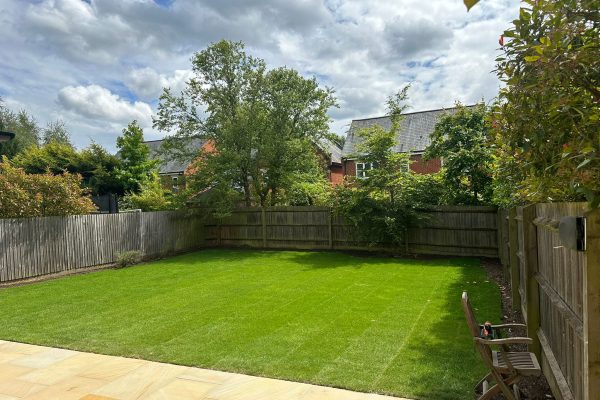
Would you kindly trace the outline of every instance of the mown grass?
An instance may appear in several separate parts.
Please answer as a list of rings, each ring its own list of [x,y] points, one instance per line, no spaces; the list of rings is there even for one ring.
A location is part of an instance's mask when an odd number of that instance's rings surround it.
[[[472,386],[485,372],[470,340],[460,305],[461,291],[468,290],[480,318],[497,321],[500,314],[500,296],[496,285],[488,280],[476,259],[448,259],[416,260],[354,256],[334,253],[207,250],[119,270],[108,270],[0,290],[0,339],[24,342],[294,380],[364,391],[427,399],[464,399],[472,397]]]

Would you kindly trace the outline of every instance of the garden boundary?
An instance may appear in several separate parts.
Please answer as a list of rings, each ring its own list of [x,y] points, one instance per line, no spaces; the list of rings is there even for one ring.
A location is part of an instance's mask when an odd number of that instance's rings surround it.
[[[249,208],[235,210],[230,216],[216,220],[209,218],[207,210],[144,212],[8,219],[0,219],[0,283],[115,263],[118,253],[138,250],[145,260],[207,247],[243,247],[272,249],[351,250],[441,255],[498,257],[498,233],[496,208],[490,207],[437,207],[425,210],[430,216],[423,226],[410,230],[407,242],[399,248],[361,244],[357,230],[327,207],[295,207]]]
[[[101,214],[8,219],[0,219],[0,282],[7,282],[114,263],[119,253],[127,251],[139,251],[144,260],[197,249],[203,247],[204,218],[200,215],[176,211],[163,211],[150,213],[132,212],[113,214]]]
[[[409,230],[406,242],[398,247],[394,247],[384,244],[373,246],[363,242],[356,228],[339,215],[335,214],[330,207],[294,207],[246,208],[236,210],[228,217],[207,222],[206,243],[213,246],[245,247],[274,249],[283,248],[291,249],[354,250],[433,255],[498,257],[498,238],[497,209],[493,207],[473,206],[443,206],[427,208],[420,210],[429,217],[418,227]]]
[[[535,342],[529,347],[540,359],[543,371],[557,399],[570,400],[595,400],[600,389],[600,210],[588,211],[585,203],[553,203],[549,204],[539,204],[499,211],[500,226],[500,255],[506,278],[511,281],[513,307],[521,312],[528,326],[527,333]],[[559,237],[559,225],[562,218],[568,216],[585,217],[586,251],[579,251],[567,248]]]

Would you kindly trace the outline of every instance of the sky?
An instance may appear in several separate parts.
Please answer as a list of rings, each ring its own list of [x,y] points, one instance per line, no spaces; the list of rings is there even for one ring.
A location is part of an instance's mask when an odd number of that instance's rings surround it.
[[[468,104],[483,100],[488,103],[497,95],[500,84],[493,71],[498,50],[498,37],[518,15],[519,0],[483,0],[468,13],[461,0],[113,0],[0,0],[0,95],[6,106],[15,111],[23,108],[35,117],[41,126],[58,119],[64,121],[75,145],[81,149],[94,141],[114,152],[116,138],[130,121],[136,119],[143,128],[147,140],[160,139],[168,133],[152,129],[152,119],[163,86],[179,92],[191,76],[191,56],[220,39],[243,41],[249,54],[264,59],[271,68],[282,66],[294,68],[307,77],[316,77],[320,84],[334,89],[340,107],[330,110],[332,132],[344,135],[351,120],[384,115],[386,98],[410,83],[408,112],[450,107],[457,101]]]

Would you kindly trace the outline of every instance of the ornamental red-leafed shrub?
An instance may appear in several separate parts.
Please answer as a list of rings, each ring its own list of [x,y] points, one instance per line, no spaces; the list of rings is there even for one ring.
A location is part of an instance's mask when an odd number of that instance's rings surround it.
[[[13,167],[5,156],[0,163],[0,218],[11,218],[86,214],[96,210],[95,206],[84,189],[80,187],[81,177],[77,174],[66,173],[59,175],[54,175],[50,173],[40,174],[27,174],[22,169]]]

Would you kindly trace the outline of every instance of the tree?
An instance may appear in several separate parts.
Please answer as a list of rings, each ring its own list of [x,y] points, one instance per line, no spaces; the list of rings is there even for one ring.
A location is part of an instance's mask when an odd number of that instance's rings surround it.
[[[162,186],[157,172],[153,172],[149,179],[146,179],[141,185],[139,193],[128,193],[124,196],[121,204],[121,208],[126,209],[140,209],[143,211],[157,211],[173,209],[174,207],[173,203],[170,198],[170,192],[165,191]]]
[[[66,144],[56,141],[51,141],[47,144],[42,146],[31,146],[25,149],[14,157],[13,161],[16,166],[23,169],[26,173],[33,174],[42,174],[48,172],[55,174],[62,174],[63,172],[78,173],[80,165],[80,158],[78,153],[70,144]]]
[[[424,159],[440,158],[444,159],[443,170],[444,182],[453,197],[450,201],[455,204],[490,204],[492,194],[492,178],[493,148],[489,145],[490,129],[486,120],[487,112],[485,105],[479,104],[472,108],[468,108],[458,104],[456,113],[443,115],[437,123],[431,136],[431,142],[424,154]]]
[[[121,159],[111,154],[98,143],[93,143],[79,153],[79,164],[78,171],[83,177],[84,185],[89,188],[93,195],[113,194],[122,195],[125,193],[125,185],[123,181],[119,176],[119,172],[122,167]]]
[[[6,156],[11,158],[28,147],[37,145],[39,140],[40,133],[40,129],[34,118],[22,110],[17,113],[12,112],[4,105],[0,97],[0,130],[6,131],[10,131],[16,134],[15,138],[11,141],[0,143],[0,156]]]
[[[117,176],[122,183],[126,191],[137,192],[141,189],[143,183],[147,181],[158,164],[158,160],[153,160],[149,158],[149,147],[144,144],[143,130],[134,119],[123,131],[123,135],[117,138],[117,146],[119,149],[119,156],[121,160],[121,165],[117,172]]]
[[[502,163],[498,179],[515,181],[513,189],[504,202],[526,202],[588,199],[593,207],[600,205],[600,101],[600,13],[597,0],[575,0],[535,1],[529,0],[511,29],[504,32],[507,42],[503,47],[504,54],[497,59],[497,74],[507,85],[501,92],[493,116],[495,139]],[[517,172],[516,177],[505,174]]]
[[[47,144],[55,142],[67,145],[72,146],[69,133],[66,128],[64,121],[58,120],[49,123],[43,131],[42,138],[42,143]]]
[[[386,130],[377,124],[357,132],[364,141],[357,145],[357,159],[372,166],[366,177],[353,180],[349,185],[341,185],[336,188],[335,206],[338,211],[357,227],[363,239],[371,243],[389,243],[397,245],[404,243],[409,228],[416,225],[426,217],[417,209],[430,202],[435,188],[431,187],[432,192],[423,197],[421,189],[414,187],[422,182],[409,169],[409,154],[395,152],[396,137],[402,118],[408,87],[406,87],[388,99],[388,113],[392,122],[390,129]]]
[[[80,187],[81,178],[79,175],[66,172],[60,175],[54,175],[50,173],[38,174],[28,174],[22,169],[13,166],[6,156],[2,156],[2,162],[0,162],[0,218],[12,218],[63,215],[85,214],[95,211],[96,208],[88,196],[86,190]]]
[[[210,142],[213,148],[200,155],[194,168],[194,176],[188,181],[197,193],[201,192],[219,199],[221,205],[232,204],[238,198],[235,193],[240,192],[244,204],[274,205],[283,202],[295,178],[303,177],[299,172],[311,170],[311,163],[306,161],[307,157],[317,157],[312,144],[328,132],[327,110],[336,103],[331,90],[319,88],[316,80],[303,78],[295,70],[278,68],[267,72],[264,61],[245,54],[243,43],[221,41],[196,54],[192,61],[195,77],[191,79],[180,97],[174,96],[169,89],[165,89],[158,108],[158,115],[154,122],[158,129],[175,132],[165,146],[182,149],[190,138],[201,137]]]

